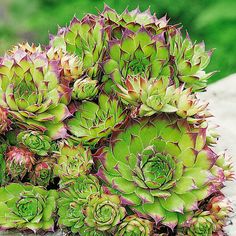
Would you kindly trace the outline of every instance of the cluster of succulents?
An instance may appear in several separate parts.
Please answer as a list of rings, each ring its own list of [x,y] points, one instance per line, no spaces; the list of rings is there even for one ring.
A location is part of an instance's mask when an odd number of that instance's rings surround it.
[[[221,191],[226,181],[234,179],[231,163],[223,152],[218,154],[213,150],[219,135],[210,127],[210,114],[205,103],[198,99],[197,93],[205,91],[208,78],[215,73],[206,73],[205,69],[209,63],[212,51],[206,51],[203,43],[192,42],[188,35],[184,38],[179,27],[170,25],[165,17],[159,19],[149,11],[141,12],[137,9],[119,14],[106,5],[104,11],[96,15],[89,14],[79,21],[75,16],[68,27],[60,28],[57,35],[51,35],[48,45],[44,47],[24,43],[15,46],[0,59],[0,229],[40,232],[53,231],[60,229],[66,234],[89,236],[112,235],[116,236],[181,235],[194,235],[198,236],[223,235],[228,216],[232,210],[230,203]]]

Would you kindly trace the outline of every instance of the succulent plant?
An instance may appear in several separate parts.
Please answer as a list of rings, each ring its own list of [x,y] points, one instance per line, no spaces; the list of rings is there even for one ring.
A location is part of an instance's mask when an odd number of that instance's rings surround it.
[[[235,175],[234,174],[232,163],[226,155],[225,153],[220,153],[214,166],[212,167],[211,172],[215,177],[214,181],[214,185],[216,186],[218,190],[224,187],[224,182],[227,181],[231,181],[233,180]]]
[[[37,185],[47,187],[51,181],[52,181],[54,176],[53,173],[54,166],[55,162],[55,158],[53,157],[45,157],[41,159],[40,159],[36,162],[33,170],[31,171],[30,176],[30,181],[35,185]]]
[[[74,83],[73,88],[72,94],[72,98],[76,100],[90,100],[95,96],[97,95],[98,91],[97,82],[98,84],[97,80],[92,80],[88,78],[84,78],[86,79],[79,79]]]
[[[60,83],[59,78],[59,70],[55,63],[48,61],[46,54],[42,52],[27,53],[20,49],[15,51],[15,53],[11,55],[7,55],[1,59],[0,66],[0,96],[4,98],[0,100],[0,104],[4,107],[8,108],[9,113],[21,126],[38,130],[44,132],[46,131],[48,135],[54,139],[65,137],[66,131],[64,126],[61,122],[70,115],[69,111],[66,105],[70,101],[71,89]]]
[[[42,51],[43,51],[41,46],[40,45],[36,46],[35,44],[31,44],[31,45],[27,42],[22,42],[24,43],[20,43],[17,45],[13,46],[13,48],[8,51],[7,54],[11,56],[14,56],[15,52],[16,54],[20,49],[20,51],[24,51],[27,54],[31,55],[35,53],[42,53]]]
[[[72,180],[68,185],[59,192],[60,196],[58,201],[59,211],[58,210],[59,218],[59,226],[62,228],[68,227],[74,233],[80,232],[81,234],[84,230],[84,221],[85,217],[83,213],[83,208],[92,194],[100,194],[100,186],[98,181],[95,176],[90,175],[86,176],[87,175],[81,176]]]
[[[212,167],[216,162],[217,156],[206,144],[205,129],[198,129],[188,124],[186,120],[177,119],[175,116],[161,115],[136,121],[132,120],[120,131],[114,132],[110,141],[110,146],[102,148],[93,155],[97,161],[98,171],[97,176],[101,178],[111,189],[111,191],[121,195],[122,203],[129,206],[134,211],[146,218],[151,217],[156,223],[161,222],[165,225],[173,229],[177,224],[179,215],[197,209],[197,202],[209,196],[212,191],[214,191],[214,187],[211,183],[214,178],[210,171]]]
[[[208,145],[209,145],[213,146],[217,144],[217,140],[218,140],[220,136],[218,132],[217,131],[218,125],[213,124],[209,123],[211,124],[207,124],[207,141]]]
[[[198,236],[207,235],[211,236],[215,230],[215,226],[213,221],[209,213],[210,212],[204,211],[206,212],[201,212],[201,213],[193,217],[191,221],[191,224],[190,228],[187,229],[187,235],[192,236]]]
[[[81,77],[82,73],[82,63],[76,55],[66,53],[65,51],[60,48],[55,48],[51,46],[48,46],[45,50],[46,55],[48,60],[53,63],[57,64],[58,68],[60,71],[60,80],[64,80],[69,82],[73,82],[77,78]],[[40,45],[37,46],[33,44],[31,46],[27,43],[23,43],[21,44],[16,45],[18,46],[13,47],[13,49],[8,52],[8,54],[13,55],[19,50],[21,50],[28,54],[41,53],[44,51]]]
[[[20,180],[24,178],[26,174],[30,172],[31,171],[36,160],[35,159],[34,154],[27,149],[23,148],[19,148],[14,146],[10,146],[12,147],[9,147],[6,153],[6,167],[7,173],[13,181],[14,180]]]
[[[27,42],[22,42],[24,43],[20,43],[16,45],[6,53],[10,54],[8,55],[12,55],[19,50],[21,50],[27,53],[32,54],[36,52],[42,52],[42,49],[40,45],[36,46],[34,43],[30,44]]]
[[[134,32],[138,31],[142,26],[146,26],[144,27],[151,32],[158,34],[158,32],[160,32],[164,31],[166,26],[167,26],[168,21],[165,16],[159,19],[157,19],[156,14],[152,15],[149,7],[146,11],[142,12],[137,8],[131,11],[125,10],[122,14],[118,14],[115,10],[106,5],[105,5],[104,9],[101,15],[107,21],[105,21],[107,25],[112,26],[112,32],[114,37],[119,38],[120,38],[122,34],[122,30],[127,29],[128,29]]]
[[[212,54],[212,50],[208,51],[205,51],[205,43],[193,43],[187,33],[187,37],[185,38],[182,36],[180,30],[173,27],[168,31],[169,37],[170,51],[170,55],[173,57],[176,68],[177,73],[175,75],[181,83],[184,83],[186,87],[191,87],[195,91],[201,91],[205,89],[207,85],[207,79],[212,76],[216,72],[206,73],[204,70],[210,62],[210,58]]]
[[[61,198],[65,198],[66,200],[70,198],[75,200],[77,201],[81,204],[86,204],[90,196],[91,195],[100,193],[101,189],[101,187],[97,178],[94,176],[90,174],[91,175],[82,175],[77,178],[74,179],[69,183],[61,190],[61,195],[60,193]]]
[[[227,218],[232,210],[230,203],[221,191],[226,181],[234,179],[232,164],[225,153],[216,154],[213,149],[219,136],[211,126],[208,119],[211,115],[206,103],[202,103],[196,92],[205,91],[208,79],[214,72],[206,73],[206,68],[210,61],[212,50],[206,51],[204,43],[191,42],[188,34],[184,38],[178,25],[170,26],[166,16],[159,19],[148,9],[142,13],[138,8],[132,11],[125,10],[121,15],[106,5],[99,16],[88,14],[79,21],[75,16],[68,27],[59,28],[57,35],[51,35],[49,44],[44,47],[26,43],[18,44],[0,58],[0,185],[5,187],[0,187],[0,231],[15,228],[27,234],[29,230],[42,234],[54,230],[55,223],[64,233],[86,236],[144,236],[153,235],[166,236],[170,235],[183,236],[223,236]]]
[[[169,79],[155,79],[157,78],[150,79],[140,76],[130,76],[128,75],[123,86],[118,84],[116,85],[119,89],[118,94],[126,104],[131,104],[134,108],[133,113],[139,116],[150,116],[156,113],[161,112],[166,112],[170,113],[178,111],[176,107],[171,105],[171,101],[176,88],[173,86],[169,86]]]
[[[8,117],[8,113],[7,109],[0,106],[0,134],[5,133],[5,131],[7,131],[11,123],[10,119]]]
[[[210,212],[212,220],[213,220],[216,231],[221,231],[226,224],[226,221],[230,214],[233,210],[230,204],[230,202],[220,191],[219,193],[214,195],[207,204],[207,205],[206,209]]]
[[[103,79],[105,81],[110,78],[116,84],[121,84],[126,79],[128,75],[133,76],[138,76],[136,75],[144,76],[148,78],[170,78],[173,70],[170,64],[168,63],[169,59],[169,52],[163,35],[161,34],[154,38],[143,26],[140,30],[134,33],[130,31],[126,30],[120,40],[115,40],[110,42],[108,54],[109,54],[109,58],[104,62],[103,67],[105,75]]]
[[[210,114],[206,110],[207,104],[199,104],[199,101],[189,88],[184,90],[184,86],[177,88],[173,85],[169,86],[169,79],[165,78],[156,79],[154,78],[148,79],[144,77],[138,76],[127,76],[127,77],[123,86],[118,84],[116,86],[120,89],[117,93],[122,99],[126,104],[132,105],[134,111],[132,112],[138,116],[150,116],[156,113],[164,112],[167,113],[175,113],[179,116],[183,118],[187,118],[189,122],[195,123],[206,119]]]
[[[51,139],[47,136],[38,131],[22,131],[17,135],[17,139],[18,143],[21,143],[26,147],[32,152],[40,156],[46,156],[48,153],[51,147]]]
[[[171,105],[175,107],[176,107],[176,113],[179,117],[183,118],[187,118],[188,122],[191,123],[200,123],[206,120],[206,118],[211,117],[211,115],[207,110],[208,103],[200,103],[200,101],[195,94],[192,93],[192,88],[184,89],[183,85],[176,89],[171,100]]]
[[[171,45],[168,49],[171,58],[170,63],[172,66],[172,71],[174,74],[174,80],[177,84],[177,88],[180,84],[184,83],[186,87],[191,87],[195,91],[201,91],[206,87],[208,78],[212,76],[215,72],[207,73],[203,70],[208,66],[212,52],[212,50],[206,52],[204,43],[193,43],[189,37],[189,34],[185,39],[181,34],[181,29],[168,25],[168,21],[165,17],[158,19],[155,15],[151,15],[150,9],[142,13],[138,8],[130,12],[126,10],[120,15],[114,10],[105,5],[105,7],[102,16],[105,20],[106,24],[112,26],[112,36],[116,39],[121,39],[124,37],[123,32],[125,31],[138,32],[142,27],[154,38],[163,37],[164,33],[167,36],[164,41],[166,45]],[[120,54],[112,54],[116,56]]]
[[[63,183],[64,184],[69,181],[74,179],[82,175],[84,175],[90,172],[93,162],[91,152],[89,148],[84,148],[81,144],[76,146],[71,146],[64,142],[65,143],[61,143],[60,148],[58,153],[57,162],[54,167],[54,174],[60,178],[61,180],[61,184]]]
[[[80,228],[84,226],[84,219],[85,217],[82,211],[83,209],[83,205],[78,202],[74,201],[70,201],[72,200],[70,199],[60,198],[58,202],[59,208],[58,212],[59,218],[58,223],[61,228],[69,228],[72,233],[78,233]]]
[[[91,79],[97,79],[100,72],[99,68],[99,64],[102,60],[104,52],[104,48],[106,41],[107,43],[108,35],[106,28],[105,30],[104,24],[102,20],[97,20],[96,16],[90,15],[86,15],[82,20],[78,20],[75,16],[70,24],[68,28],[61,28],[56,36],[51,36],[50,45],[55,48],[60,48],[65,51],[77,55],[79,59],[82,63],[82,68],[83,72],[87,74]]]
[[[49,60],[52,61],[57,62],[59,67],[61,71],[60,80],[63,80],[68,82],[72,82],[76,80],[82,76],[83,72],[83,63],[77,56],[73,54],[67,53],[61,48],[57,48],[51,47],[47,49],[46,53]]]
[[[114,195],[111,195],[103,194],[101,195],[91,195],[84,212],[85,216],[85,224],[90,227],[102,231],[109,231],[119,224],[124,217],[126,213],[125,208],[121,207],[121,202],[118,196]]]
[[[93,145],[97,144],[97,142],[103,138],[107,138],[115,128],[118,124],[124,120],[126,116],[123,108],[118,99],[114,97],[110,97],[103,93],[99,95],[98,101],[98,105],[94,102],[87,101],[83,101],[79,107],[77,112],[75,113],[74,117],[69,120],[67,125],[69,130],[72,134],[71,138],[77,142],[80,142],[87,145]]]
[[[0,188],[0,229],[10,229],[15,228],[23,230],[25,229],[29,229],[35,232],[39,230],[52,231],[54,230],[54,215],[56,208],[56,201],[58,193],[54,190],[47,191],[42,188],[30,185],[27,185],[12,183],[8,185]]]
[[[143,236],[147,236],[152,235],[153,229],[153,223],[149,221],[138,217],[139,216],[134,215],[130,215],[125,218],[119,226],[117,231],[115,235],[118,236],[129,236],[127,235],[134,236],[138,235]]]

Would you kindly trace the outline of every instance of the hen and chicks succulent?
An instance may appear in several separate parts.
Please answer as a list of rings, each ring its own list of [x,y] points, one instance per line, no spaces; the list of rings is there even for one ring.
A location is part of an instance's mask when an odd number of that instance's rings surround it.
[[[214,130],[209,127],[210,114],[205,103],[201,102],[197,96],[198,92],[205,91],[208,78],[215,72],[207,73],[205,69],[209,63],[212,51],[206,51],[204,43],[195,43],[190,40],[189,35],[183,36],[179,27],[170,25],[165,17],[159,19],[148,10],[142,13],[137,9],[119,14],[107,6],[98,16],[89,14],[81,20],[74,17],[68,27],[59,28],[57,35],[50,35],[49,46],[43,47],[24,43],[16,46],[0,59],[0,183],[0,229],[31,230],[35,232],[53,231],[59,228],[65,232],[85,236],[113,235],[117,236],[180,235],[222,235],[231,209],[230,203],[221,192],[225,182],[233,178],[232,166],[224,154],[217,154],[214,149],[218,136]]]

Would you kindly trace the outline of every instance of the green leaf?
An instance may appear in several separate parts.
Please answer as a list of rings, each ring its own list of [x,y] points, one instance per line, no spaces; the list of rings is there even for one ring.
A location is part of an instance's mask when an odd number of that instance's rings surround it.
[[[160,46],[159,48],[158,46],[157,52],[157,56],[159,60],[168,60],[169,58],[169,52],[168,48],[164,46]]]
[[[11,110],[16,111],[18,111],[18,107],[15,101],[14,94],[13,89],[14,91],[14,87],[13,84],[11,84],[7,87],[6,92],[6,101]]]
[[[145,189],[137,187],[136,188],[135,192],[139,198],[144,202],[142,203],[154,203],[154,198],[148,190],[149,189]]]
[[[172,231],[173,231],[178,222],[178,218],[177,213],[171,212],[167,212],[166,211],[165,216],[164,220],[161,223],[172,229]]]
[[[1,187],[0,190],[0,202],[5,202],[9,200],[15,196],[13,195],[9,192],[6,191],[4,187]]]
[[[76,34],[74,32],[70,31],[65,35],[65,40],[68,44],[75,45]]]
[[[47,122],[45,125],[47,130],[45,134],[51,138],[53,140],[64,138],[65,138],[65,137],[67,133],[67,131],[63,123],[58,123],[54,124],[50,122]]]
[[[200,201],[208,197],[212,192],[211,190],[212,186],[210,185],[203,187],[200,189],[192,190],[192,194],[194,194],[198,200],[199,201]]]
[[[175,186],[172,190],[174,192],[178,194],[183,194],[196,188],[195,184],[192,178],[185,177],[181,177],[179,181],[178,180]]]
[[[177,212],[182,213],[184,208],[184,202],[177,194],[173,193],[172,192],[171,196],[166,199],[159,199],[160,203],[161,203],[162,207],[168,211],[173,212]]]
[[[0,215],[0,223],[6,221],[6,214],[9,213],[9,209],[5,203],[4,204],[4,199],[0,198],[0,210],[1,208]],[[3,194],[0,195],[1,197],[2,195]]]
[[[21,195],[19,194],[25,191],[25,190],[24,186],[20,184],[14,183],[12,183],[8,185],[5,187],[5,189],[8,193],[14,195],[14,196]]]
[[[123,163],[127,163],[128,161],[127,157],[129,156],[130,152],[130,151],[126,142],[127,141],[125,141],[121,139],[119,139],[115,144],[113,148],[112,147],[113,154],[116,160],[119,160],[123,162]]]
[[[171,142],[167,142],[165,147],[164,152],[165,152],[173,156],[179,155],[181,151],[180,150],[178,144],[173,143]]]
[[[70,113],[67,106],[64,104],[60,104],[62,103],[58,104],[55,108],[48,110],[48,114],[49,113],[54,117],[54,121],[57,122],[63,121],[66,118],[70,115]]]
[[[115,177],[113,178],[113,182],[116,186],[117,184],[117,189],[127,194],[130,194],[136,191],[137,186],[135,186],[135,184],[133,182],[125,180],[123,177]]]
[[[196,196],[191,192],[187,192],[184,194],[179,195],[179,197],[183,200],[185,204],[184,205],[184,210],[187,211],[192,211],[197,209],[198,207],[198,200]]]
[[[194,140],[192,136],[190,135],[192,134],[183,134],[181,138],[178,143],[179,148],[180,146],[181,151],[183,151],[187,149],[188,148],[194,148],[195,144],[194,146]]]
[[[111,47],[110,45],[110,50],[109,52],[112,59],[118,62],[120,61],[121,54],[120,49],[120,45],[116,43],[116,44],[114,43]]]
[[[178,155],[178,159],[182,160],[182,161],[184,165],[184,166],[188,167],[192,167],[194,165],[196,157],[196,153],[194,149],[190,148],[187,148]]]
[[[197,187],[201,188],[203,186],[210,180],[211,175],[209,171],[205,170],[204,170],[200,168],[194,167],[196,168],[189,168],[185,170],[184,177],[192,178]]]
[[[137,33],[134,38],[134,40],[136,44],[136,46],[141,45],[141,47],[145,47],[143,46],[148,45],[152,43],[151,37],[150,36],[147,31],[146,31],[142,29],[138,32]]]
[[[160,203],[157,198],[155,198],[155,202],[150,204],[143,204],[142,209],[143,207],[144,212],[148,215],[153,218],[156,223],[160,222],[161,220],[165,218],[166,212],[163,208],[161,204]]]
[[[215,158],[214,158],[211,156],[215,154],[211,151],[207,150],[202,150],[197,154],[196,161],[194,167],[198,167],[202,169],[206,169],[207,170],[211,168],[214,162],[213,162]]]
[[[132,37],[128,36],[127,36],[123,38],[121,44],[121,46],[120,46],[122,50],[122,51],[126,52],[131,55],[133,54],[137,46],[136,44],[135,46],[135,43]],[[121,59],[122,57],[124,55],[121,55]]]
[[[111,59],[109,60],[108,60],[104,63],[104,67],[103,67],[106,74],[110,74],[118,67],[120,66],[118,64],[115,60]]]

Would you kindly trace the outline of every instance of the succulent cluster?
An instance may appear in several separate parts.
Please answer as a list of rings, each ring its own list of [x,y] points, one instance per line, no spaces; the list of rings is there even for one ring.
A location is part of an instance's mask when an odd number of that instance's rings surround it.
[[[197,236],[223,235],[228,216],[232,210],[230,203],[221,192],[225,182],[234,178],[231,164],[224,153],[218,154],[213,150],[219,135],[210,126],[210,114],[205,103],[198,100],[197,93],[205,90],[208,78],[215,72],[206,73],[205,69],[209,62],[212,51],[206,51],[203,43],[192,42],[188,35],[183,36],[180,28],[168,24],[166,17],[159,19],[149,11],[141,12],[137,9],[119,14],[106,5],[104,9],[98,16],[89,14],[79,21],[75,16],[68,27],[60,28],[57,35],[50,35],[48,46],[42,47],[25,43],[17,45],[0,59],[0,230],[17,229],[26,232],[32,231],[42,233],[59,229],[66,233],[84,236],[105,236],[192,235]]]

